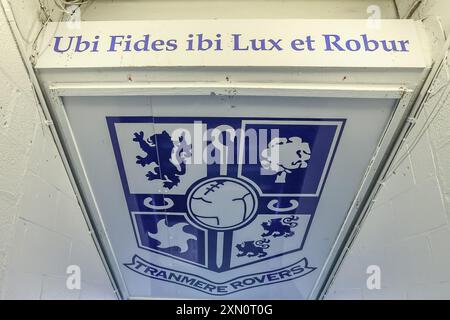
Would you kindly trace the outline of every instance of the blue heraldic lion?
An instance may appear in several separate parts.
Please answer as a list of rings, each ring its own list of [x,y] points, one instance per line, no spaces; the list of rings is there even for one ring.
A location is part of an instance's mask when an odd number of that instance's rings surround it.
[[[133,141],[137,142],[142,150],[146,153],[145,157],[139,156],[141,155],[136,156],[136,163],[143,167],[149,165],[155,165],[152,169],[147,172],[146,176],[149,180],[160,179],[164,180],[163,186],[169,190],[180,183],[180,177],[186,173],[186,165],[182,158],[190,156],[190,146],[186,145],[183,135],[179,141],[180,147],[175,146],[170,135],[165,130],[160,134],[155,134],[146,139],[144,137],[144,132],[140,131],[139,133],[134,133]],[[174,150],[175,150],[176,162],[171,161]],[[156,146],[164,146],[163,148]]]
[[[268,254],[263,249],[267,249],[271,246],[267,243],[270,243],[270,240],[264,239],[260,239],[262,240],[252,241],[246,241],[240,244],[237,244],[236,247],[239,251],[239,252],[236,257],[241,257],[245,256],[250,257],[264,257]]]
[[[295,221],[300,218],[294,216],[290,216],[290,217],[271,219],[267,222],[263,222],[262,225],[263,228],[266,232],[261,235],[263,237],[273,236],[274,237],[279,237],[283,236],[286,237],[290,237],[294,235],[294,231],[292,229],[299,225]]]

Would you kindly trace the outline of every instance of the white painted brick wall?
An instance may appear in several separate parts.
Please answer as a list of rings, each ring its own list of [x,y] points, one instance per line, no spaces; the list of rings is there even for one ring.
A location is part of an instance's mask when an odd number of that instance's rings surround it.
[[[450,299],[450,100],[450,60],[442,70],[431,88],[432,94],[425,102],[425,106],[412,133],[407,140],[399,155],[408,154],[404,162],[387,181],[376,198],[375,204],[365,220],[326,297],[330,299]],[[426,19],[432,23],[438,17],[441,21],[441,27],[450,32],[450,2],[446,0],[427,0],[412,16],[417,19]],[[378,265],[381,269],[381,290],[369,290],[366,286],[367,275],[366,268],[370,265]],[[435,107],[441,109],[415,147],[412,149],[413,142]],[[414,1],[398,0],[397,3],[401,13],[405,13]]]
[[[0,7],[0,173],[0,298],[8,299],[116,299],[115,295],[92,239],[48,127],[43,124],[43,115],[32,90],[31,84],[14,41],[3,11]],[[80,265],[82,274],[81,290],[67,290],[66,285],[66,267],[73,264]],[[30,10],[35,10],[35,1],[14,1],[16,6],[21,5],[26,14],[19,21],[27,21],[24,30],[35,29],[36,21],[30,21],[34,16],[29,14]],[[19,9],[17,16],[21,17]]]

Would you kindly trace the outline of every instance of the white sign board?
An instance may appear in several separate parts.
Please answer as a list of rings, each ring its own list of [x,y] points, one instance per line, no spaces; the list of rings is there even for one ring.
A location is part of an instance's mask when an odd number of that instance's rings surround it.
[[[116,21],[105,26],[105,22],[83,22],[79,24],[63,23],[49,23],[45,39],[41,42],[44,46],[36,68],[58,68],[172,66],[280,66],[329,67],[426,67],[426,61],[422,53],[419,29],[416,22],[409,20],[382,20],[378,21],[364,20],[198,20],[194,21]]]

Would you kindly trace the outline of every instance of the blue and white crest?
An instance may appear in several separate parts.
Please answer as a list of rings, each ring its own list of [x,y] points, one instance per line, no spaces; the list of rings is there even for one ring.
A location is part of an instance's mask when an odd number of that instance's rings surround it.
[[[345,119],[313,119],[209,118],[127,117],[106,117],[128,208],[135,231],[137,247],[219,273],[302,250],[305,243],[336,148],[345,123]]]

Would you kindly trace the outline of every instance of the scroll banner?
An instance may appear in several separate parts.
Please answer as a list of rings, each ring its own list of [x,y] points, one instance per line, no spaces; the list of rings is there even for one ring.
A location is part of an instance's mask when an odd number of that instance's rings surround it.
[[[212,295],[221,296],[238,292],[244,290],[262,286],[272,284],[293,280],[305,276],[317,268],[308,266],[308,260],[304,258],[286,267],[269,271],[243,275],[224,282],[216,282],[193,274],[175,270],[156,265],[145,260],[137,255],[134,255],[131,262],[124,265],[133,271],[147,277],[181,285]]]

